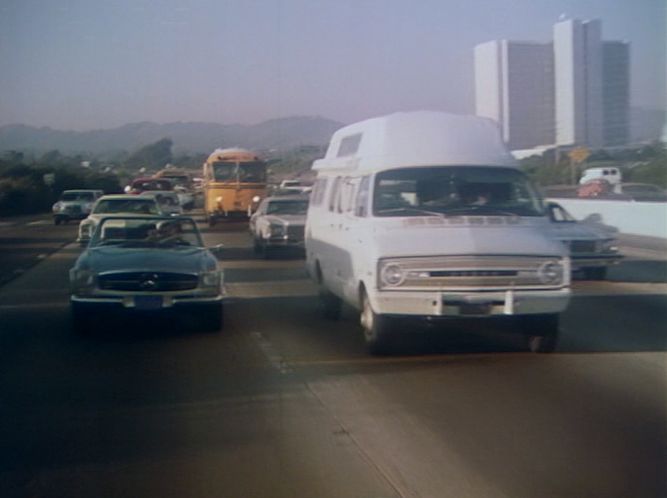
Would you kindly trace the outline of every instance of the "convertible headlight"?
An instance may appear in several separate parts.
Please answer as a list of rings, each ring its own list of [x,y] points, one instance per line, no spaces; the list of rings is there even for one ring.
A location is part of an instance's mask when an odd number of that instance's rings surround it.
[[[90,269],[84,269],[74,268],[70,270],[70,283],[71,291],[75,294],[81,294],[94,288],[95,282],[95,275]]]
[[[562,284],[564,275],[565,274],[563,264],[558,261],[554,260],[552,261],[548,261],[544,263],[538,268],[538,276],[542,284],[553,285]]]
[[[618,248],[614,239],[607,239],[609,240],[604,240],[597,242],[596,247],[597,251],[603,253],[618,252]]]
[[[405,279],[405,273],[399,264],[390,262],[381,262],[379,271],[380,287],[395,287],[401,285]]]
[[[213,287],[218,288],[220,285],[220,272],[216,270],[208,272],[201,274],[201,282],[202,286],[207,287]]]

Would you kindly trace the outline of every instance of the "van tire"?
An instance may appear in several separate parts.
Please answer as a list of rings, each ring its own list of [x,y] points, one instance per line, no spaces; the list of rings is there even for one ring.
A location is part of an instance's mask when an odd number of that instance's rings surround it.
[[[322,312],[325,319],[334,321],[340,318],[342,310],[342,300],[320,284],[319,297],[322,308]]]
[[[522,317],[522,327],[525,334],[528,350],[534,353],[550,353],[555,351],[557,347],[560,333],[559,314],[540,314],[538,315],[529,315]]]
[[[373,310],[369,299],[366,292],[362,290],[361,297],[361,302],[360,321],[364,336],[366,347],[369,353],[374,355],[385,354],[388,349],[388,344],[391,333],[391,323],[390,318],[384,315],[378,314]]]

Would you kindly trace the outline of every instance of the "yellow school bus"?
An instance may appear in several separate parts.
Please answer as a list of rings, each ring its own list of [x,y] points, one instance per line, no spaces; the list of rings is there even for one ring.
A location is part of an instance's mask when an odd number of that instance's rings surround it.
[[[211,227],[219,220],[234,217],[249,217],[266,195],[267,187],[266,179],[267,173],[267,164],[254,153],[244,149],[217,149],[207,159],[203,166],[203,183],[205,216]]]

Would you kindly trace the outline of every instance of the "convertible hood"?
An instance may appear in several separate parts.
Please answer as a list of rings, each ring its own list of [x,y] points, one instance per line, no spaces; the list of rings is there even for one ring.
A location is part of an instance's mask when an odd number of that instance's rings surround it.
[[[543,226],[527,223],[518,223],[514,225],[496,226],[483,225],[477,226],[469,224],[441,226],[397,226],[393,224],[377,227],[375,235],[376,246],[380,257],[393,257],[414,256],[484,254],[554,255],[565,255],[564,245],[548,236]]]
[[[211,257],[204,248],[192,248],[169,250],[143,249],[133,249],[114,247],[95,247],[88,250],[84,259],[90,269],[97,273],[113,271],[147,271],[170,272],[197,273],[205,269]]]

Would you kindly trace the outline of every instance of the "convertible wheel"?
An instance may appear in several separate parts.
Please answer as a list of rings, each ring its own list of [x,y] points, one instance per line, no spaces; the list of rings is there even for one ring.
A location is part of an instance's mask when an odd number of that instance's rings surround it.
[[[543,315],[530,315],[522,317],[524,330],[526,337],[528,350],[535,353],[551,353],[557,349],[560,330],[558,314],[545,314]]]
[[[366,346],[370,354],[382,354],[387,352],[389,339],[391,334],[391,322],[389,317],[377,313],[373,310],[367,294],[363,292],[361,301],[362,307],[360,314],[360,322],[363,330]]]
[[[79,335],[89,334],[92,326],[90,311],[81,306],[76,303],[72,303],[70,307],[70,315],[72,331]]]
[[[605,280],[607,275],[607,267],[590,267],[583,269],[584,278],[588,280]]]
[[[201,311],[199,317],[198,317],[201,329],[208,332],[218,332],[223,329],[224,321],[223,305],[219,304]]]

